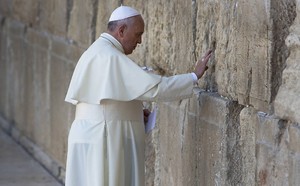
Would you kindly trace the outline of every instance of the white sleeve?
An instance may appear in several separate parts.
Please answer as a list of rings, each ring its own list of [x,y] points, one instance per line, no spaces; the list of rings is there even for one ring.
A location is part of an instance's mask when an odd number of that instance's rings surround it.
[[[179,100],[192,97],[193,93],[194,81],[193,75],[191,73],[187,74],[182,74],[169,77],[162,77],[162,78],[161,82],[151,89],[136,99],[143,101],[172,101]]]
[[[197,75],[193,72],[190,74],[192,75],[194,84],[197,84],[198,83],[198,79]]]

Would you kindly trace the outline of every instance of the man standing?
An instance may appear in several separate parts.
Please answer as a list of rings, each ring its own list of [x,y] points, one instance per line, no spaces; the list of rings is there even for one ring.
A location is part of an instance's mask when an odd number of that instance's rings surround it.
[[[136,46],[142,42],[142,35],[144,31],[144,22],[139,12],[130,7],[122,6],[113,11],[109,20],[107,33],[103,33],[82,55],[74,71],[65,100],[76,105],[76,114],[69,134],[66,176],[66,186],[144,186],[144,141],[145,133],[142,101],[167,101],[178,100],[191,97],[194,85],[205,72],[207,63],[211,55],[211,51],[207,52],[203,58],[196,63],[195,72],[167,77],[162,77],[145,71],[126,56],[132,53]]]

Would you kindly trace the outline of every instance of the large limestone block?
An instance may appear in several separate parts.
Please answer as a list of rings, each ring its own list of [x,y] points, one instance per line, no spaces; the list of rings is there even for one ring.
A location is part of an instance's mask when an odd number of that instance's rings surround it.
[[[52,37],[51,40],[51,50],[52,54],[70,63],[77,64],[78,61],[80,57],[86,49],[85,47],[81,47],[75,44],[71,43],[68,42],[65,38],[57,37]]]
[[[50,49],[50,45],[51,41],[50,39],[51,37],[44,32],[41,32],[35,29],[29,28],[28,27],[26,34],[26,38],[25,38],[28,43],[29,44],[34,46],[37,47],[32,49],[32,50],[39,49],[49,50]],[[33,52],[35,51],[30,51]]]
[[[197,145],[197,173],[198,181],[197,185],[234,185],[239,184],[241,180],[240,175],[241,168],[240,159],[240,150],[239,141],[240,131],[238,118],[242,107],[235,102],[219,97],[216,94],[202,93],[199,98],[200,107],[197,119],[196,131]]]
[[[237,37],[236,48],[237,61],[238,65],[237,90],[239,103],[246,105],[252,105],[257,109],[266,112],[272,112],[270,105],[274,100],[274,98],[277,93],[278,87],[281,82],[281,74],[287,54],[287,50],[285,44],[283,42],[288,33],[288,28],[292,21],[295,14],[294,1],[282,1],[278,2],[272,1],[241,1],[238,5],[238,17],[236,37]]]
[[[59,58],[54,55],[51,55],[50,76],[50,88],[51,92],[49,96],[50,96],[50,110],[49,108],[50,116],[50,128],[51,144],[49,149],[47,149],[51,156],[55,158],[60,164],[64,165],[67,151],[67,140],[69,128],[74,117],[74,112],[75,114],[74,108],[71,104],[64,101],[66,93],[68,88],[72,73],[74,69],[74,64],[67,63],[67,62]]]
[[[243,184],[248,185],[255,185],[255,181],[256,161],[256,133],[258,121],[257,112],[253,107],[246,107],[241,111],[240,118],[240,128],[241,132],[240,136],[241,152],[241,157],[240,166],[242,167],[241,172],[241,179]]]
[[[264,113],[259,112],[257,115],[258,120],[253,120],[251,125],[256,124],[256,131],[254,135],[254,136],[256,139],[256,143],[261,144],[268,144],[268,146],[273,146],[273,147],[277,145],[278,140],[277,136],[279,128],[280,120],[281,119],[277,119],[273,117],[275,116],[269,116]]]
[[[49,119],[49,79],[50,71],[49,73],[50,61],[49,51],[50,47],[50,40],[48,36],[43,32],[39,32],[33,29],[27,29],[25,41],[28,48],[28,51],[26,55],[26,67],[27,71],[26,78],[26,87],[27,87],[25,99],[26,99],[26,104],[23,109],[26,110],[26,119],[23,123],[25,126],[25,134],[38,145],[46,149],[50,144],[50,137],[48,132],[50,124]]]
[[[289,120],[300,123],[300,114],[299,116],[300,102],[299,96],[300,90],[300,84],[299,80],[300,74],[299,60],[300,52],[299,53],[300,45],[299,37],[300,33],[299,31],[300,25],[300,18],[299,14],[296,18],[294,23],[290,29],[290,33],[286,40],[286,44],[290,51],[290,55],[286,62],[286,67],[283,72],[282,77],[282,83],[279,89],[278,93],[276,97],[274,106],[275,108],[275,114],[280,117]],[[297,0],[297,13],[300,13],[300,4]]]
[[[299,143],[300,139],[300,133],[299,124],[290,124],[288,128],[289,136],[289,149],[292,153],[300,155],[300,147]]]
[[[147,176],[146,180],[149,185],[184,185],[182,184],[192,185],[196,185],[196,167],[195,163],[196,159],[196,147],[195,132],[196,116],[187,113],[188,101],[185,100],[181,102],[165,103],[159,104],[157,126],[152,137],[156,137],[152,139],[153,145],[152,158],[154,158],[152,172],[149,177]],[[148,163],[148,168],[152,168],[151,167]],[[147,159],[149,160],[149,155]]]
[[[294,16],[293,5],[293,1],[285,1],[275,2],[254,0],[256,1],[232,1],[228,0],[224,1],[209,1],[204,0],[195,2],[195,17],[196,33],[193,29],[195,41],[195,51],[202,54],[207,48],[211,48],[215,51],[209,64],[209,69],[200,82],[201,87],[214,91],[218,91],[221,94],[234,100],[238,100],[240,104],[247,105],[253,105],[256,109],[270,112],[270,103],[273,101],[278,89],[278,84],[280,84],[281,73],[287,53],[287,51],[282,38],[286,37],[288,32],[287,28]]]
[[[23,35],[24,25],[18,23],[14,21],[9,21],[8,31],[9,31],[7,47],[8,47],[8,58],[9,62],[8,73],[6,77],[7,83],[6,88],[9,92],[9,98],[8,103],[10,108],[9,110],[11,114],[9,118],[13,120],[18,127],[19,127],[21,131],[25,129],[22,124],[25,120],[26,114],[24,108],[26,101],[25,97],[27,92],[26,81],[26,60],[27,48],[25,43],[22,37]]]
[[[72,9],[70,13],[70,22],[68,26],[68,37],[73,40],[80,45],[87,47],[95,40],[96,25],[97,9],[97,1],[95,0],[88,0],[84,1],[80,0],[74,0],[73,3]]]
[[[271,41],[269,37],[271,33],[271,22],[269,13],[270,9],[270,1],[261,1],[257,0],[253,1],[243,1],[238,2],[237,12],[238,20],[237,26],[236,36],[237,42],[236,40],[237,72],[238,73],[237,80],[237,90],[239,103],[246,105],[250,104],[262,111],[268,111],[268,105],[270,102],[271,84],[270,80],[271,76],[270,53],[269,49],[271,46]]]
[[[289,173],[288,171],[289,177],[289,185],[300,185],[300,175],[299,177],[300,171],[300,158],[299,154],[295,154],[297,155],[291,155],[290,159],[289,160]]]
[[[10,16],[11,14],[12,5],[12,1],[10,0],[0,0],[0,14],[4,16]]]
[[[7,44],[7,40],[8,38],[5,25],[3,23],[0,28],[0,55],[1,53],[0,60],[0,89],[3,91],[0,91],[0,106],[1,114],[3,114],[5,108],[7,96],[6,85],[7,87],[6,81],[7,83],[7,70],[9,61],[8,60],[7,50],[8,50]]]
[[[12,3],[12,12],[13,12],[12,16],[16,19],[30,26],[35,26],[35,23],[36,25],[38,21],[39,5],[40,1],[38,0],[13,0]]]
[[[274,137],[275,147],[272,143],[264,142],[265,143],[260,142],[256,144],[256,182],[260,185],[289,185],[289,176],[290,178],[289,171],[290,167],[289,166],[290,157],[295,158],[290,155],[288,147],[289,137],[287,127],[287,123],[281,120],[280,119],[277,123],[275,119],[273,124],[277,125],[276,133]],[[264,131],[265,134],[270,131]]]
[[[128,5],[132,6],[139,10],[143,16],[145,21],[145,32],[143,36],[143,44],[137,48],[133,57],[139,64],[150,66],[159,73],[165,75],[169,75],[188,72],[191,70],[194,65],[192,37],[192,2],[188,1],[179,1],[181,0],[169,1],[156,0],[152,1],[136,1],[128,3]]]
[[[254,108],[249,107],[242,110],[240,118],[241,128],[242,161],[243,169],[242,170],[243,182],[247,185],[295,185],[288,181],[296,178],[291,174],[290,174],[292,166],[288,164],[297,160],[297,146],[294,140],[298,139],[299,129],[295,128],[296,126],[282,120],[261,112],[257,112]],[[290,150],[294,148],[293,152]]]
[[[206,89],[213,91],[217,91],[218,88],[216,80],[218,80],[221,88],[220,91],[224,96],[229,96],[234,97],[234,89],[235,84],[233,83],[235,78],[230,76],[234,76],[234,70],[230,70],[234,68],[234,67],[230,57],[230,51],[229,47],[234,40],[229,33],[232,32],[232,23],[228,16],[234,20],[236,18],[232,15],[235,4],[235,1],[217,1],[215,0],[211,1],[203,0],[198,1],[194,1],[193,26],[193,34],[195,58],[199,59],[204,52],[209,49],[213,49],[214,53],[208,65],[209,68],[201,79],[200,82],[200,86]],[[222,91],[223,84],[226,84],[227,89],[232,89],[228,95],[228,90]],[[229,81],[233,82],[231,84],[227,83]]]
[[[36,118],[35,111],[36,113],[35,101],[36,101],[34,92],[35,88],[35,82],[34,84],[35,78],[35,65],[34,48],[31,44],[27,42],[27,46],[28,50],[26,62],[26,78],[25,76],[26,82],[26,86],[27,88],[25,98],[25,104],[23,109],[26,111],[26,119],[23,123],[24,127],[24,131],[23,131],[26,136],[31,139],[34,139],[34,134],[35,116]]]
[[[13,79],[12,75],[13,73],[13,63],[10,62],[11,56],[11,52],[12,50],[10,46],[9,48],[9,44],[11,43],[10,29],[9,28],[11,23],[11,19],[6,19],[1,26],[1,35],[5,37],[1,39],[2,46],[1,51],[5,53],[1,53],[1,62],[3,65],[5,72],[2,76],[3,77],[2,82],[3,82],[3,86],[1,90],[3,97],[3,103],[2,101],[3,106],[1,109],[2,114],[5,119],[9,119],[13,117],[13,111],[12,113],[13,107],[13,99],[12,93],[13,91],[11,83]]]
[[[95,39],[99,37],[101,33],[106,32],[107,28],[107,24],[110,16],[114,9],[121,5],[119,0],[98,0],[98,5],[97,10],[98,8],[97,15],[96,33]],[[131,6],[130,5],[126,3],[125,5],[127,6]]]
[[[67,0],[52,0],[50,1],[44,1],[40,4],[40,8],[39,25],[42,30],[46,31],[55,35],[64,36],[66,36],[67,32],[67,26],[69,22],[69,6],[70,6],[67,2]]]
[[[50,134],[50,112],[49,114],[50,108],[50,95],[52,91],[50,88],[50,80],[49,78],[51,74],[50,69],[51,62],[50,60],[50,56],[49,52],[41,47],[35,45],[34,56],[34,61],[33,68],[34,72],[33,77],[33,97],[34,109],[30,110],[33,114],[34,118],[33,128],[30,130],[34,132],[34,143],[46,149],[50,148],[51,137]]]
[[[149,30],[149,46],[153,46],[153,48],[149,48],[149,55],[154,56],[160,52],[161,58],[157,59],[150,57],[150,62],[156,65],[160,68],[168,67],[166,73],[167,74],[175,74],[184,73],[192,71],[195,63],[195,58],[193,40],[193,31],[192,17],[193,15],[192,2],[188,1],[183,1],[177,0],[175,1],[171,1],[170,0],[171,4],[165,4],[165,1],[163,1],[163,16],[161,20],[158,15],[161,10],[156,4],[150,4],[148,8],[153,7],[149,14],[153,16],[152,11],[156,12],[155,18],[149,19],[149,29],[154,28],[154,32]],[[159,43],[150,44],[154,41],[157,43],[157,38]],[[161,29],[162,31],[161,35],[160,33]],[[159,24],[156,23],[157,20]]]

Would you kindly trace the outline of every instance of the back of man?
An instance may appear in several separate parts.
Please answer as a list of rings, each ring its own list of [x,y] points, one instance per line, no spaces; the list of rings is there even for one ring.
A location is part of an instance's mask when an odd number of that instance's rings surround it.
[[[130,59],[127,57],[142,40],[141,39],[144,29],[144,23],[140,14],[135,10],[129,7],[121,6],[112,13],[108,26],[108,33],[103,33],[81,57],[74,71],[65,100],[76,105],[76,114],[69,134],[68,143],[68,150],[66,174],[66,186],[144,186],[144,141],[145,133],[142,101],[169,101],[178,100],[191,97],[193,92],[194,85],[203,74],[205,70],[206,64],[212,52],[208,52],[203,59],[196,64],[195,72],[168,77],[163,77],[144,71]]]

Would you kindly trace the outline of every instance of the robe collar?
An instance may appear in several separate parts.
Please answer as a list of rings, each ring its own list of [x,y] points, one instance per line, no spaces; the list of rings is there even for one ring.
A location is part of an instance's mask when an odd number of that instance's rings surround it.
[[[108,41],[120,51],[123,53],[124,53],[124,50],[120,42],[115,38],[111,35],[107,33],[103,33],[99,36],[102,38]]]

